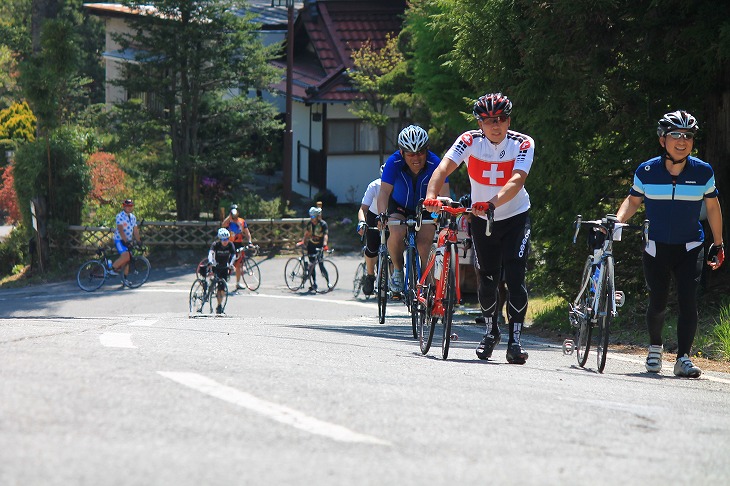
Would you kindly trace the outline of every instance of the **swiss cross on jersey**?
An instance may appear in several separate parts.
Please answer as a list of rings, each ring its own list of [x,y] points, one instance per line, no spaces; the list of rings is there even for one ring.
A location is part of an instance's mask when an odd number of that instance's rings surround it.
[[[473,156],[469,156],[467,165],[470,178],[482,185],[503,187],[511,177],[513,172],[515,161],[514,159],[503,161],[487,161],[481,160]]]

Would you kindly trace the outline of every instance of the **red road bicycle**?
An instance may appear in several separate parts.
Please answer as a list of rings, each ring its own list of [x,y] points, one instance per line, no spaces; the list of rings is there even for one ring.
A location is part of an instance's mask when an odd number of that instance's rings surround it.
[[[457,216],[472,211],[449,198],[438,197],[442,204],[439,218],[442,229],[438,232],[437,246],[430,256],[417,288],[418,335],[421,352],[425,355],[430,348],[432,341],[436,324],[440,318],[443,325],[442,358],[447,360],[451,338],[452,319],[456,303],[461,301],[461,295],[459,283],[459,267],[458,244],[471,245],[471,239],[458,240],[458,231]],[[488,228],[492,227],[489,220]]]

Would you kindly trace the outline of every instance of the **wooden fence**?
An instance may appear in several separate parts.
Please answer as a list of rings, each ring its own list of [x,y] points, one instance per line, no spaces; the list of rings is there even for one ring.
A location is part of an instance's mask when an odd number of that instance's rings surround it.
[[[205,222],[144,222],[138,223],[141,237],[144,244],[149,247],[186,248],[199,248],[209,246],[215,239],[220,223],[215,221]],[[295,243],[301,240],[304,233],[304,227],[309,220],[305,218],[287,218],[283,219],[258,219],[246,220],[254,241],[264,252],[279,251],[292,251],[295,247]],[[69,240],[65,244],[77,250],[84,251],[94,251],[100,246],[113,246],[113,240],[114,228],[83,226],[69,226]]]

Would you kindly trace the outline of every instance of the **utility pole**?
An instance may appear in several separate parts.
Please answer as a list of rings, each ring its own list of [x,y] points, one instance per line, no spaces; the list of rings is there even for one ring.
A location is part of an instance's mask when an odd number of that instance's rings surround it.
[[[288,18],[287,41],[287,69],[286,92],[286,121],[284,150],[285,150],[283,174],[284,192],[284,199],[289,202],[291,198],[293,163],[293,142],[292,97],[293,71],[294,43],[294,0],[287,0]]]

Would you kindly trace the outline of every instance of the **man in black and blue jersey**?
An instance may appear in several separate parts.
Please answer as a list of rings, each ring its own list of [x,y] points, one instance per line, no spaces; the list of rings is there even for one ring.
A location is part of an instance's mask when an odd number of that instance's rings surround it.
[[[696,294],[704,260],[715,271],[724,262],[724,248],[722,234],[722,217],[712,166],[691,155],[699,127],[696,119],[688,112],[681,110],[666,114],[658,121],[657,133],[664,153],[641,164],[635,172],[633,186],[617,212],[618,221],[626,222],[644,202],[646,209],[646,216],[650,223],[648,244],[643,254],[643,267],[649,293],[649,303],[646,316],[650,340],[646,366],[647,371],[657,373],[661,371],[663,349],[662,334],[671,278],[675,280],[679,308],[677,326],[678,351],[674,369],[675,376],[698,378],[702,372],[689,358],[697,327],[697,305]],[[704,203],[706,209],[707,219],[712,234],[713,242],[705,258],[703,241],[705,237],[699,217]]]

